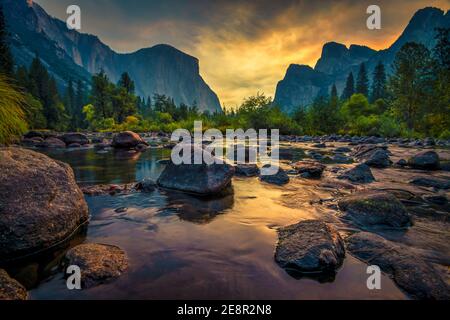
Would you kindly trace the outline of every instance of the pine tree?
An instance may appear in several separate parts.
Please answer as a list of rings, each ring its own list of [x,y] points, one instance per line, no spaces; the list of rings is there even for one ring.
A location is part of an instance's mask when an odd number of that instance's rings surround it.
[[[383,99],[386,98],[386,77],[385,68],[382,62],[380,61],[376,66],[374,70],[373,77],[370,99],[371,102],[374,102],[379,99]]]
[[[346,81],[346,85],[343,91],[341,98],[343,100],[348,100],[355,92],[354,83],[354,79],[353,74],[351,71],[348,76]]]
[[[432,99],[430,95],[433,91],[432,87],[434,80],[431,57],[429,50],[424,45],[411,42],[405,43],[396,55],[393,65],[393,74],[390,79],[390,88],[395,98],[393,102],[393,110],[407,125],[410,130],[417,130],[424,123],[419,121],[425,111],[431,107]]]
[[[12,78],[14,71],[14,64],[13,59],[8,43],[8,34],[4,15],[2,6],[0,6],[0,73]]]
[[[112,109],[111,99],[112,93],[112,87],[107,76],[102,69],[98,74],[96,74],[92,77],[92,81],[91,100],[95,108],[95,118],[102,119],[111,118],[113,114]]]
[[[362,63],[359,70],[356,85],[356,92],[354,93],[359,93],[365,95],[367,98],[368,96],[368,87],[369,89],[368,78],[366,68],[364,63]]]
[[[118,86],[126,89],[126,92],[129,94],[134,94],[135,90],[135,84],[133,80],[132,80],[127,72],[123,72],[125,73],[122,73],[121,77],[118,83]]]

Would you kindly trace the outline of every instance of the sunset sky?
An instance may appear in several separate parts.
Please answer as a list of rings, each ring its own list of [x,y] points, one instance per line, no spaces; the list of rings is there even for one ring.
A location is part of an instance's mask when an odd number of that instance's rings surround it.
[[[51,14],[65,21],[67,5],[78,4],[82,12],[82,32],[95,34],[105,43],[118,52],[130,52],[160,43],[169,44],[199,59],[201,75],[218,95],[222,104],[231,107],[238,105],[243,97],[262,92],[273,97],[277,82],[282,79],[287,68],[292,63],[314,65],[320,56],[322,46],[325,42],[334,41],[346,44],[364,44],[376,49],[386,48],[399,36],[416,10],[428,6],[434,6],[448,11],[450,0],[405,0],[387,1],[345,0],[341,1],[321,0],[306,1],[262,0],[247,1],[231,0],[169,0],[159,1],[137,0],[35,0]],[[379,4],[382,12],[382,30],[368,30],[366,26],[366,8],[371,4]]]

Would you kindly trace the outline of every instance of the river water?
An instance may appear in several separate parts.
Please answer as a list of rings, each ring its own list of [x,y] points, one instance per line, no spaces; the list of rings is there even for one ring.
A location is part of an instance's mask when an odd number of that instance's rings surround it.
[[[279,187],[262,183],[256,178],[237,178],[233,178],[234,194],[220,199],[205,200],[181,193],[158,190],[152,193],[139,193],[111,196],[86,197],[91,217],[89,225],[63,248],[14,267],[10,272],[30,289],[31,299],[406,299],[404,293],[396,287],[391,279],[382,275],[382,290],[368,290],[367,285],[366,265],[348,254],[343,265],[338,271],[334,279],[299,278],[288,274],[274,262],[274,252],[277,240],[276,228],[294,223],[304,219],[317,218],[333,221],[332,215],[323,209],[311,205],[310,200],[330,195],[308,182],[297,183],[294,179],[288,186]],[[80,185],[131,183],[146,178],[156,179],[165,166],[157,161],[169,157],[171,151],[162,149],[150,149],[145,152],[133,154],[108,152],[100,153],[93,149],[81,149],[70,151],[47,151],[48,155],[71,165]],[[129,257],[129,270],[119,278],[111,282],[86,290],[68,290],[59,263],[67,248],[83,242],[92,242],[116,245],[124,249]],[[289,192],[296,192],[295,205],[289,205]],[[114,210],[125,207],[129,209],[119,214]]]

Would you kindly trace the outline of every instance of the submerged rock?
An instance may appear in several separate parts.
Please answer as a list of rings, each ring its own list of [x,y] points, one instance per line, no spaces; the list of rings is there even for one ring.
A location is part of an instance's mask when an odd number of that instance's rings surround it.
[[[52,159],[40,153],[20,148],[2,148],[0,154],[0,257],[8,258],[36,252],[50,247],[70,236],[78,227],[88,219],[88,208],[82,193],[75,181],[73,170],[66,164]]]
[[[300,175],[301,174],[307,173],[309,177],[314,178],[320,178],[326,166],[318,162],[308,161],[300,161],[295,163],[294,162],[293,166],[297,171]]]
[[[221,164],[215,163],[208,165],[204,163],[200,164],[184,164],[176,165],[172,162],[170,162],[163,171],[157,181],[158,185],[164,188],[171,189],[202,195],[213,195],[221,193],[226,188],[231,186],[231,180],[235,171],[234,167],[225,163]],[[195,150],[193,147],[192,158]]]
[[[386,226],[396,228],[403,228],[411,225],[411,218],[403,204],[393,195],[389,193],[376,191],[364,191],[345,197],[338,201],[339,208],[344,213],[343,217],[352,221],[358,225],[364,228],[376,226]]]
[[[345,256],[345,251],[344,244],[338,232],[331,226],[319,220],[306,220],[293,225],[281,228],[278,231],[279,238],[275,253],[275,261],[282,267],[286,269],[292,269],[302,273],[321,273],[334,272],[342,263]]]
[[[65,256],[65,265],[75,265],[81,268],[81,286],[85,289],[107,282],[118,277],[128,269],[128,259],[124,251],[118,247],[110,245],[90,243],[88,244],[81,244],[69,250]]]
[[[382,271],[390,275],[399,287],[401,288],[414,298],[419,299],[433,299],[446,300],[450,299],[450,291],[449,286],[442,278],[438,271],[433,268],[429,263],[425,261],[407,247],[387,240],[375,234],[364,232],[360,232],[351,236],[346,239],[347,245],[347,249],[358,258],[370,265],[378,265]]]
[[[117,134],[113,137],[112,146],[112,147],[120,149],[130,149],[134,148],[140,144],[142,144],[147,145],[147,144],[137,133],[130,131],[124,131],[126,132],[121,132]]]
[[[426,170],[438,170],[440,166],[440,163],[438,154],[434,151],[424,151],[426,152],[421,152],[408,159],[408,165],[412,167],[412,168]]]
[[[27,300],[28,296],[27,290],[17,281],[11,278],[5,270],[0,269],[0,300]]]
[[[260,176],[260,180],[267,183],[278,185],[283,185],[288,183],[290,179],[284,169],[280,168],[278,168],[278,170],[276,174],[272,175],[262,175]]]
[[[360,164],[358,165],[357,165],[351,169],[345,171],[337,176],[338,179],[346,179],[352,182],[361,183],[369,183],[375,181],[375,179],[371,171],[369,166],[365,164]]]
[[[100,185],[85,186],[81,188],[81,189],[83,193],[84,194],[88,196],[96,196],[109,195],[113,196],[117,194],[128,194],[135,191],[135,186],[137,186],[138,185],[133,186],[133,184],[123,184],[119,185],[115,184],[102,184]]]
[[[432,187],[438,189],[450,189],[450,179],[441,178],[433,177],[413,177],[410,181],[409,183],[425,187]]]

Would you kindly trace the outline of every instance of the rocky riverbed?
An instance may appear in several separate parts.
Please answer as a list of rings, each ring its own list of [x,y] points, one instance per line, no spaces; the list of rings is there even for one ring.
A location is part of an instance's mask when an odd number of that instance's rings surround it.
[[[448,141],[392,139],[333,136],[321,137],[282,137],[280,148],[280,173],[273,177],[259,177],[259,169],[254,166],[220,167],[195,171],[188,167],[181,173],[167,165],[172,145],[164,133],[152,133],[136,136],[126,133],[122,138],[109,134],[68,135],[31,133],[22,141],[25,146],[70,164],[90,210],[90,223],[57,248],[26,260],[3,263],[2,267],[8,272],[2,279],[12,279],[27,289],[30,298],[202,298],[274,298],[297,299],[303,298],[404,299],[448,299],[450,282],[449,169],[450,154]],[[91,250],[105,255],[104,261],[117,262],[105,271],[90,262],[92,274],[112,275],[105,281],[90,281],[84,290],[70,293],[65,287],[63,263],[76,253],[88,262]],[[377,264],[383,272],[381,290],[367,290],[366,266]],[[20,289],[13,289],[13,294],[26,297]],[[199,177],[214,176],[214,180],[195,179]],[[93,246],[83,250],[81,242]],[[211,198],[211,191],[221,194]]]

